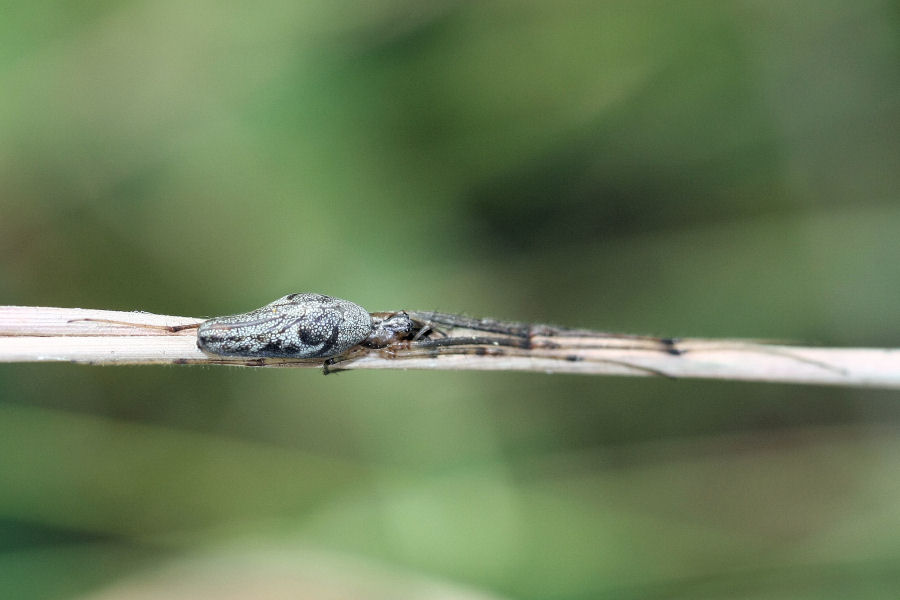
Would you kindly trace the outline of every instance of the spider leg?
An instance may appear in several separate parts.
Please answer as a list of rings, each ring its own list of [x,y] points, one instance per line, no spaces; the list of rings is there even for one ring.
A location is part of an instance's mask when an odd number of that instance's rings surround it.
[[[795,361],[817,367],[827,371],[841,375],[848,375],[846,370],[829,364],[825,362],[805,357],[784,349],[771,347],[737,343],[731,344],[723,343],[725,344],[714,345],[698,348],[691,348],[680,350],[681,354],[699,354],[706,352],[721,350],[765,354],[784,357]]]
[[[123,321],[104,319],[88,318],[69,319],[67,323],[82,321],[97,322],[122,325],[141,328],[154,329],[166,331],[173,333],[189,329],[195,329],[200,327],[201,323],[197,323],[172,326],[135,323]]]
[[[348,362],[366,355],[372,350],[358,346],[351,349],[343,354],[326,359],[323,363],[323,375],[337,374],[351,370],[336,365]]]
[[[412,341],[418,341],[433,331],[431,324],[425,324],[415,335],[412,339]]]
[[[542,338],[511,336],[455,336],[438,339],[412,340],[420,347],[441,347],[466,345],[511,347],[527,350],[586,350],[605,349],[655,351],[677,356],[686,352],[675,345],[673,340],[664,340],[672,344],[652,345],[640,344],[626,345],[619,343],[605,343],[601,341],[590,343],[579,343],[562,338],[549,340]],[[653,338],[647,341],[661,342],[661,338]]]
[[[400,360],[410,358],[425,357],[436,358],[449,355],[471,355],[500,357],[511,356],[550,359],[566,362],[578,362],[583,361],[610,364],[623,367],[649,375],[672,378],[673,376],[661,370],[622,360],[590,357],[574,354],[562,355],[551,350],[562,350],[566,348],[547,346],[542,348],[546,351],[540,352],[541,348],[533,349],[523,344],[523,340],[512,338],[474,337],[447,338],[436,340],[427,340],[386,347],[377,351],[385,358]],[[642,347],[636,349],[647,350]]]

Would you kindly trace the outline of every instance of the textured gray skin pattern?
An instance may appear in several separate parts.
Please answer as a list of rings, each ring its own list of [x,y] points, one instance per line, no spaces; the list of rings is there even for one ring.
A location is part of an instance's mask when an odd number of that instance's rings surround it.
[[[319,294],[301,293],[286,296],[251,312],[209,319],[198,327],[198,348],[209,354],[227,356],[281,358],[329,358],[342,354],[368,337],[373,327],[371,316],[363,307],[351,302]]]

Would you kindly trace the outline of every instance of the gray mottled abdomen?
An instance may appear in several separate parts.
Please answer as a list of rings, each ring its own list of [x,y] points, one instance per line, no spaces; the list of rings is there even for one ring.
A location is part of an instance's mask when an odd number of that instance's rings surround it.
[[[319,294],[302,293],[288,295],[256,310],[241,314],[213,318],[202,323],[198,329],[198,347],[210,355],[279,358],[328,358],[340,355],[367,338],[373,327],[371,316],[363,307],[351,302]]]

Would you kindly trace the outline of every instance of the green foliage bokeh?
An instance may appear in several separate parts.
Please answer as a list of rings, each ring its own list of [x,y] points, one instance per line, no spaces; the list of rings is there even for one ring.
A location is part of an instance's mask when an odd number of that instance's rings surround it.
[[[317,291],[356,301],[371,310],[430,309],[637,333],[790,339],[837,345],[897,346],[896,300],[900,295],[900,14],[895,2],[657,1],[618,2],[288,2],[8,2],[0,14],[0,303],[113,309],[202,316],[243,312],[290,292]],[[252,598],[287,589],[290,597],[332,597],[352,580],[356,597],[417,597],[406,585],[449,586],[453,597],[544,598],[888,598],[900,586],[900,406],[897,393],[790,386],[489,373],[360,372],[325,378],[312,371],[37,364],[0,366],[0,596],[14,598],[129,597],[136,587],[163,597],[206,597],[208,581],[222,581]]]

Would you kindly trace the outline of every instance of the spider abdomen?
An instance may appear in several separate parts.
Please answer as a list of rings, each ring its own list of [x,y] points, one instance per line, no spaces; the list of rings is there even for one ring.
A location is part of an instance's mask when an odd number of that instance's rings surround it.
[[[365,340],[373,330],[372,317],[363,307],[348,301],[320,294],[299,293],[285,296],[258,309],[245,313],[213,318],[202,323],[198,329],[197,345],[203,351],[213,355],[276,358],[328,358],[340,355]]]

